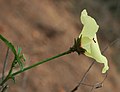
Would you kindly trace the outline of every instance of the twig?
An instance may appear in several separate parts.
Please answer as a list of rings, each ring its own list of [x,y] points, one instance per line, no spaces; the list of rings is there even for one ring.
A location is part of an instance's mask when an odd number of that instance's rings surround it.
[[[3,63],[2,76],[2,82],[4,80],[6,67],[7,65],[7,61],[9,53],[9,48],[8,46],[5,58]],[[5,84],[1,86],[0,90],[1,92],[5,92],[5,91],[7,88],[7,84]]]
[[[91,92],[94,90],[94,86],[93,86],[90,91]]]
[[[101,83],[105,83],[104,82],[106,79],[108,75],[108,73],[106,73],[105,77]]]
[[[120,40],[119,38],[113,41],[107,46],[106,46],[102,52],[103,53],[110,47],[114,45],[114,44]]]
[[[107,77],[108,73],[106,73],[105,78],[99,83],[94,84],[96,85],[90,86],[92,87],[90,91],[91,92],[95,89],[97,89],[103,87],[103,84]]]
[[[81,84],[86,86],[93,87],[94,85],[82,83]]]
[[[5,72],[7,64],[7,61],[9,52],[9,48],[8,46],[7,50],[4,62],[3,63],[2,76],[2,80],[4,80]]]
[[[87,75],[87,74],[93,65],[94,63],[94,61],[93,61],[87,70],[84,74],[78,85],[73,89],[71,89],[73,90],[69,92],[75,92],[80,86],[85,79]]]

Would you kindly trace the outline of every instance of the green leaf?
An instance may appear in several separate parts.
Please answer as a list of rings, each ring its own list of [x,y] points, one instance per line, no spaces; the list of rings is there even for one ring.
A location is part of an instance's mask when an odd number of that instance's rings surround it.
[[[14,83],[16,83],[15,78],[13,75],[11,78],[12,79]]]
[[[17,56],[16,59],[19,65],[21,70],[23,70],[24,66],[20,58]]]
[[[18,64],[19,64],[21,70],[23,69],[23,64],[22,61],[21,61],[19,56],[20,55],[22,49],[21,48],[18,48],[18,53],[16,52],[15,47],[12,44],[11,42],[8,41],[7,39],[2,36],[2,35],[0,35],[0,38],[11,50],[14,53],[15,56],[15,58],[16,59],[15,62],[17,61]],[[16,63],[15,63],[16,64]],[[15,65],[14,66],[15,66]]]
[[[24,54],[22,54],[21,56],[20,54],[20,59],[24,61],[25,63],[26,59],[26,58]]]
[[[11,43],[0,34],[0,38],[11,50],[14,54],[16,57],[16,54],[17,56],[16,51],[13,45],[11,44],[13,43]]]
[[[20,47],[18,47],[18,56],[21,54],[22,48]]]

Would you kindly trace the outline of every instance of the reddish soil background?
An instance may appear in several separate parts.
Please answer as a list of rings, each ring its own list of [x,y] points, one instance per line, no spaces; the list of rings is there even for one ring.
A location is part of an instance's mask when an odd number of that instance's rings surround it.
[[[101,0],[89,0],[91,1],[83,0],[0,0],[0,33],[4,36],[10,41],[17,47],[18,46],[22,47],[23,52],[27,58],[26,65],[30,65],[36,62],[52,56],[65,51],[71,46],[72,46],[74,38],[78,37],[79,33],[81,32],[82,26],[79,20],[79,16],[81,11],[86,8],[89,14],[95,18],[100,26],[98,34],[98,38],[100,45],[102,51],[109,44],[109,48],[104,53],[107,58],[108,58],[110,67],[109,73],[103,87],[94,91],[97,92],[119,92],[120,86],[120,51],[120,39],[119,41],[120,33],[120,12],[119,14],[120,8],[120,0],[105,0],[107,1]],[[72,53],[72,54],[61,57],[49,62],[48,62],[26,72],[21,74],[16,77],[16,81],[15,85],[12,81],[9,81],[9,85],[8,92],[69,92],[76,86],[93,60],[83,55],[78,56],[76,53]],[[104,76],[101,72],[102,65],[97,63],[96,62],[90,71],[84,83],[93,84],[100,82],[104,77]],[[0,40],[0,72],[2,72],[3,61],[5,56],[6,50],[6,46]],[[75,92],[90,92],[90,87],[82,86]],[[110,43],[114,41],[114,45],[110,46]],[[11,56],[9,56],[9,60],[13,60]]]

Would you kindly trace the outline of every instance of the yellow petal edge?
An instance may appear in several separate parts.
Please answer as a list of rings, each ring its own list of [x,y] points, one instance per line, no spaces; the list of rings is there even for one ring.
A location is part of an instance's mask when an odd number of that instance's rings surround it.
[[[109,69],[108,62],[107,58],[101,54],[101,53],[97,39],[96,32],[97,32],[99,27],[96,22],[95,19],[90,16],[88,16],[88,14],[85,8],[81,13],[81,17],[80,18],[83,25],[83,27],[82,31],[79,36],[79,38],[80,38],[82,34],[81,43],[81,47],[85,49],[86,51],[85,50],[85,55],[92,58],[96,60],[97,62],[105,64],[104,65],[104,66],[102,70],[102,73],[107,73],[105,72]]]

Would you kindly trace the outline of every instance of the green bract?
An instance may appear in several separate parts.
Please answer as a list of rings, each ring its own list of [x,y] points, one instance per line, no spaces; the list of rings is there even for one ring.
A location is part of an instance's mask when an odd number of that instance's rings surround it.
[[[95,18],[93,18],[89,16],[88,15],[86,10],[84,9],[81,13],[81,21],[83,25],[83,28],[81,34],[80,32],[79,39],[81,36],[81,47],[85,49],[86,50],[84,54],[87,56],[92,58],[96,60],[97,62],[102,63],[104,64],[104,68],[102,69],[102,73],[107,73],[105,72],[109,69],[108,65],[108,61],[106,57],[102,55],[98,44],[96,33],[97,32],[99,27],[94,19]]]

